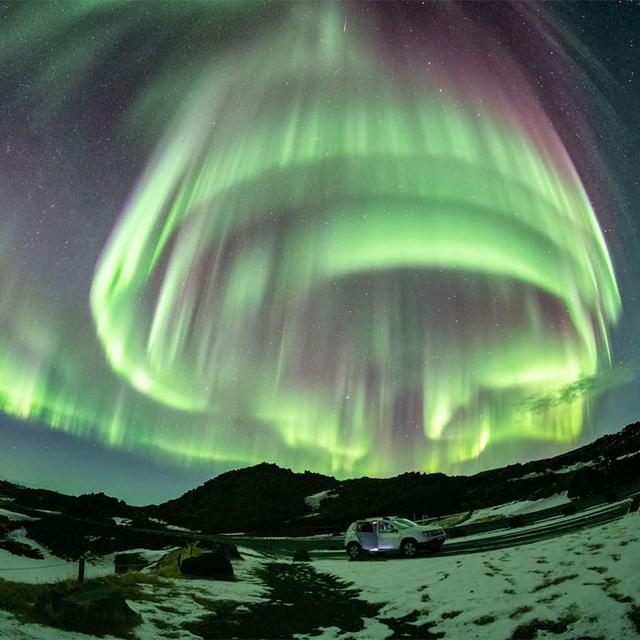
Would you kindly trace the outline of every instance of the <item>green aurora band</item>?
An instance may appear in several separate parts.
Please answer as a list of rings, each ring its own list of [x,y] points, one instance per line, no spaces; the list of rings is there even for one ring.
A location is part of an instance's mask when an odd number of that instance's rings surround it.
[[[336,5],[326,4],[302,16],[293,11],[289,21],[263,38],[241,58],[218,59],[198,77],[140,179],[98,263],[90,297],[94,325],[109,368],[124,382],[113,390],[92,389],[86,379],[89,363],[57,369],[55,380],[48,364],[74,348],[72,335],[54,339],[34,326],[30,335],[38,361],[7,346],[0,353],[0,397],[4,412],[40,420],[75,435],[97,434],[106,444],[161,455],[184,465],[213,460],[246,464],[265,460],[342,475],[388,475],[409,469],[451,471],[463,462],[481,458],[497,445],[508,444],[517,460],[531,440],[571,444],[579,438],[591,407],[585,397],[536,409],[528,400],[553,394],[609,367],[608,330],[621,314],[620,298],[607,249],[586,192],[550,122],[539,137],[517,115],[468,95],[466,101],[445,82],[427,82],[417,73],[393,74],[363,29],[349,27]],[[44,318],[44,310],[24,310],[28,316]]]

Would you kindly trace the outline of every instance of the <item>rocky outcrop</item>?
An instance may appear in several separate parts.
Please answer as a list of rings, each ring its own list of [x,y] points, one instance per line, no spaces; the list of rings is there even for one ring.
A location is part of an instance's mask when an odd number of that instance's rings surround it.
[[[221,554],[230,559],[243,559],[236,545],[231,543],[211,541],[204,541],[198,541],[198,547],[212,552]]]
[[[183,574],[190,576],[221,580],[234,580],[234,574],[233,567],[229,559],[220,553],[205,553],[200,555],[184,559],[181,563],[180,567]]]
[[[118,593],[106,585],[100,584],[89,584],[66,592],[53,589],[43,592],[39,597],[35,606],[37,613],[51,625],[64,629],[99,635],[106,634],[124,634],[141,621],[140,616],[130,608],[124,598]]]

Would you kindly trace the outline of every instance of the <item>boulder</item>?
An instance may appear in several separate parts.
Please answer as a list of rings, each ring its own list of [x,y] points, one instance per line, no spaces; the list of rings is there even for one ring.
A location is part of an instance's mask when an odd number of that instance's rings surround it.
[[[123,596],[107,585],[99,584],[88,584],[67,592],[61,591],[55,588],[41,593],[35,605],[36,611],[50,624],[64,629],[78,631],[90,634],[100,634],[124,632],[130,629],[141,621],[140,616],[129,607]]]
[[[239,559],[243,559],[236,545],[232,543],[220,543],[220,547],[219,552],[223,554],[223,555],[228,558]]]
[[[150,562],[146,560],[140,553],[121,553],[114,556],[115,573],[118,574],[126,573],[130,571],[139,571],[148,566],[149,566]]]
[[[243,559],[236,545],[232,543],[215,541],[201,540],[196,544],[202,549],[206,549],[215,553],[220,553],[228,558],[239,559]]]
[[[180,568],[182,573],[186,575],[223,580],[234,580],[234,575],[233,566],[228,558],[221,553],[216,553],[212,552],[193,557],[185,558],[181,563]]]

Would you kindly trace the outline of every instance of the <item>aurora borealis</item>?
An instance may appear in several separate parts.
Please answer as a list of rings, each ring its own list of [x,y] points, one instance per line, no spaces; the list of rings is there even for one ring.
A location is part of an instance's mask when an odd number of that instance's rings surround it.
[[[626,315],[637,308],[625,285],[636,268],[627,258],[635,228],[608,160],[619,117],[589,73],[589,52],[562,11],[507,4],[231,3],[141,3],[16,4],[6,11],[1,65],[13,69],[6,101],[26,129],[7,128],[5,149],[21,148],[22,170],[6,170],[5,211],[0,219],[0,407],[14,428],[36,429],[43,441],[59,432],[95,445],[126,466],[128,454],[200,477],[265,460],[343,477],[393,475],[407,470],[469,472],[569,449],[618,424],[636,405],[612,412],[610,399],[635,380],[633,338]],[[22,61],[24,50],[36,42],[43,50]]]

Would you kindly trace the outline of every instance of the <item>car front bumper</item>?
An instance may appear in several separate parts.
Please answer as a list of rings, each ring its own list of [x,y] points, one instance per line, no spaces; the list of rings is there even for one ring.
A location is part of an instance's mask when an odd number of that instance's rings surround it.
[[[431,538],[428,540],[419,541],[418,545],[421,550],[442,546],[446,540],[446,536],[439,536]]]

